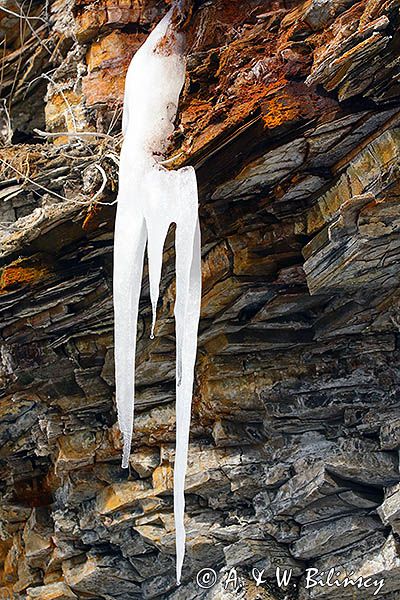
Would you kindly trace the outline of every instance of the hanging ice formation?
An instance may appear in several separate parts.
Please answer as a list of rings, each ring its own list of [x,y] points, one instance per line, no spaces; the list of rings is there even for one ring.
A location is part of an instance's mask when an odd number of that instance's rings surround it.
[[[133,428],[136,333],[145,246],[147,241],[151,301],[153,314],[151,334],[153,338],[162,265],[163,246],[170,223],[175,223],[176,281],[175,317],[177,354],[176,367],[176,448],[174,474],[174,509],[176,536],[177,578],[179,584],[185,549],[184,508],[184,484],[187,460],[195,359],[197,348],[197,334],[200,309],[201,279],[200,232],[199,227],[197,185],[194,169],[190,167],[169,171],[159,163],[167,140],[174,129],[173,124],[185,75],[185,62],[181,49],[182,43],[181,34],[169,33],[173,13],[172,8],[149,36],[144,44],[133,57],[126,76],[123,121],[124,140],[121,153],[114,251],[114,293],[116,392],[119,425],[124,441],[122,467],[128,467]],[[168,31],[168,45],[164,50],[159,43]]]

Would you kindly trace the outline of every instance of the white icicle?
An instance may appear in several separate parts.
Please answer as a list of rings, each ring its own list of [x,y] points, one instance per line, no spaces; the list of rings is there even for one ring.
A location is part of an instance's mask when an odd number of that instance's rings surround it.
[[[175,310],[177,355],[176,368],[176,450],[174,476],[174,509],[176,533],[177,581],[180,582],[185,549],[184,508],[184,487],[188,450],[191,408],[201,293],[201,262],[197,186],[195,171],[189,166],[176,171],[167,171],[158,161],[168,139],[174,128],[173,124],[185,75],[185,63],[182,53],[180,35],[174,34],[166,51],[160,51],[158,45],[171,25],[172,8],[150,35],[132,59],[126,78],[123,120],[124,141],[121,153],[117,215],[115,229],[114,256],[115,365],[116,369],[116,393],[119,425],[124,439],[122,466],[128,467],[133,427],[136,333],[145,246],[147,241],[149,268],[150,291],[153,314],[151,334],[153,337],[162,266],[163,247],[170,223],[176,223],[176,295]]]

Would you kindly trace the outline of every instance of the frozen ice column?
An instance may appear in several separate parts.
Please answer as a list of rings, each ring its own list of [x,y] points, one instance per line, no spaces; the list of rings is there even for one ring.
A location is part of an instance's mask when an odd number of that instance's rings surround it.
[[[114,295],[116,394],[119,424],[124,443],[122,465],[128,467],[133,429],[136,337],[139,301],[146,243],[148,252],[151,304],[153,312],[152,335],[155,323],[164,244],[170,223],[176,223],[176,291],[175,310],[177,356],[176,367],[176,450],[174,474],[174,507],[176,534],[177,579],[180,583],[185,547],[184,512],[184,486],[187,460],[191,409],[201,294],[201,263],[197,184],[194,168],[188,167],[169,172],[159,162],[169,136],[174,130],[174,122],[180,94],[185,78],[185,61],[183,56],[181,35],[173,32],[171,27],[172,8],[150,35],[132,59],[126,78],[123,119],[124,140],[121,153],[117,210],[114,247]],[[158,44],[168,34],[167,46]]]

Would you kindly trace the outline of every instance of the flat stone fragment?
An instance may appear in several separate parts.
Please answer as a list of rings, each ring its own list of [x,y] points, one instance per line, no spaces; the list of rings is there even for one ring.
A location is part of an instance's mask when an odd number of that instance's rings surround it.
[[[73,600],[78,598],[66,584],[62,582],[56,582],[50,584],[27,589],[27,600]]]

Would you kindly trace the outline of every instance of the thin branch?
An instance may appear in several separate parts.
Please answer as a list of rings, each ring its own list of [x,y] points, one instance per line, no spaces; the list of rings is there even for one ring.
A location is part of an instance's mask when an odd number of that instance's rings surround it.
[[[44,191],[49,194],[62,200],[67,203],[72,203],[87,206],[94,200],[88,200],[85,202],[80,202],[76,200],[71,200],[55,192],[36,182],[24,174],[9,163],[0,158],[0,162],[10,168],[19,175],[31,184],[36,186]],[[118,201],[116,200],[110,203],[105,202],[95,201],[95,203],[100,205],[109,206],[113,205]],[[97,168],[100,166],[96,164]]]
[[[53,191],[45,187],[31,179],[12,165],[1,158],[0,157],[0,162],[4,164],[6,167],[10,168],[24,179],[30,183],[38,187],[48,193],[64,201],[68,201],[68,199]]]
[[[105,172],[103,168],[97,163],[93,164],[101,174],[103,178],[103,180],[102,184],[100,188],[95,194],[92,199],[94,202],[96,198],[101,195],[104,190],[108,180]]]
[[[7,13],[13,16],[27,21],[30,20],[39,20],[43,22],[44,23],[46,23],[46,20],[39,16],[28,16],[24,14],[23,13],[19,14],[13,11],[2,6],[0,6],[0,11]]]
[[[114,141],[115,139],[114,137],[104,133],[92,132],[46,132],[36,128],[32,130],[41,137],[48,138],[65,137],[96,137],[108,139]]]
[[[182,151],[179,152],[179,153],[175,155],[168,159],[162,161],[158,161],[158,164],[164,166],[174,162],[176,160],[185,153]]]
[[[13,133],[12,128],[11,120],[8,108],[7,107],[7,103],[5,98],[3,98],[2,101],[3,105],[3,109],[5,113],[7,131],[5,144],[9,144],[11,142]]]
[[[108,157],[109,158],[113,161],[116,166],[119,167],[120,165],[119,157],[111,152],[108,152],[104,154],[104,158]]]
[[[11,114],[12,103],[13,95],[17,83],[19,72],[21,66],[22,60],[22,52],[18,58],[14,77],[10,93],[9,92],[8,107],[9,113]],[[25,21],[23,26],[21,19],[19,24],[20,44],[23,49],[25,42],[25,30],[24,26],[26,23]]]
[[[6,52],[6,47],[5,38],[3,41],[3,55],[1,61],[0,83],[0,90],[1,90],[3,86],[4,76],[5,67],[6,61],[5,62]]]
[[[115,111],[114,109],[113,115],[108,128],[107,133],[108,134],[110,134],[119,117],[120,116],[121,116],[123,109],[120,107],[116,106]]]
[[[37,32],[32,26],[29,20],[30,18],[23,11],[22,5],[21,7],[20,5],[20,10],[22,17],[25,21],[34,37],[36,38],[39,43],[46,51],[50,56],[52,55],[51,51],[48,49],[44,42],[40,37]],[[32,0],[31,1],[29,5],[28,12],[30,12],[32,4]],[[47,27],[48,27],[48,23],[45,21],[43,21]]]
[[[39,80],[42,79],[44,74],[42,74],[32,79],[26,84],[25,83],[26,90],[24,94],[24,99],[31,86]],[[53,67],[55,68],[49,70],[46,74],[52,73],[52,72],[56,71],[57,67]]]

